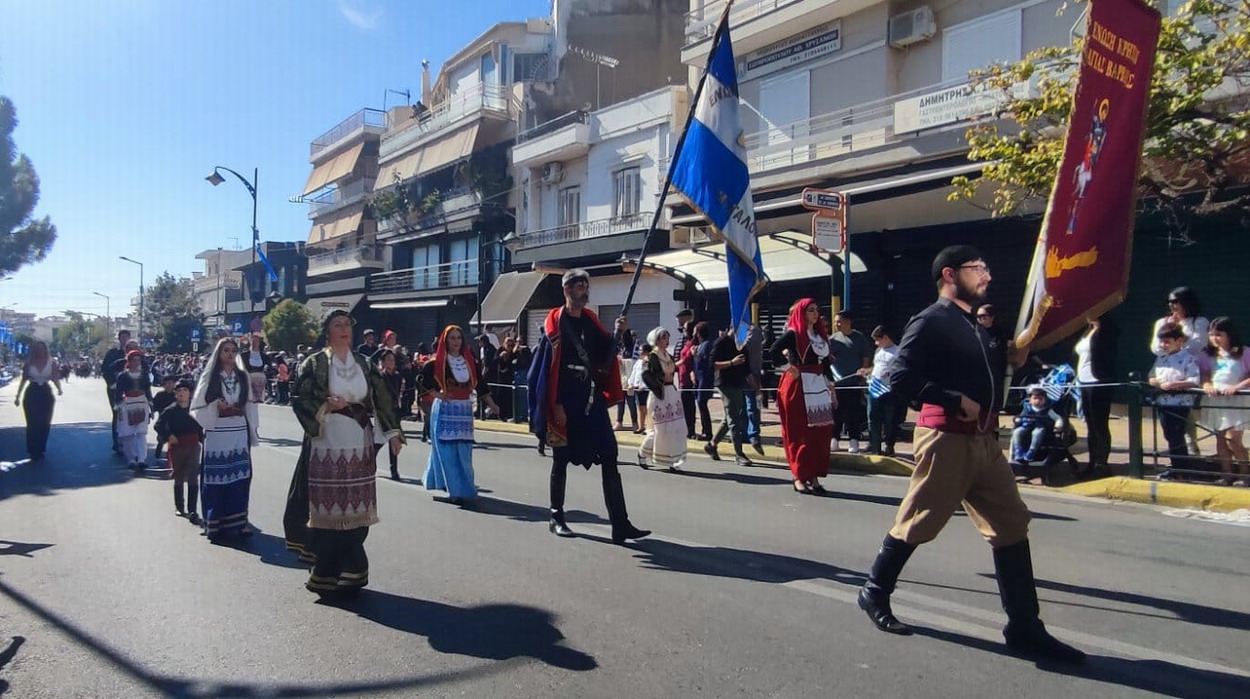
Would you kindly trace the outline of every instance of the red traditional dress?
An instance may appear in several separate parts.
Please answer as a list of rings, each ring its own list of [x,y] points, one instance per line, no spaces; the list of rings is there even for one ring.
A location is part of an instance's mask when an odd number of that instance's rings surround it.
[[[788,371],[782,374],[778,391],[778,406],[787,461],[795,480],[807,482],[828,475],[830,444],[833,434],[833,398],[827,383],[833,380],[831,369],[828,334],[819,320],[810,332],[805,328],[804,311],[815,301],[807,299],[798,303],[793,309],[785,332],[771,347],[775,366],[791,365],[800,372],[795,378]]]

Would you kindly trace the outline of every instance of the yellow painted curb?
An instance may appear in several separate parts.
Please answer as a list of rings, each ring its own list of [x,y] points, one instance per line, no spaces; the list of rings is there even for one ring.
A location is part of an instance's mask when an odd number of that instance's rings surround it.
[[[835,470],[884,475],[910,476],[913,470],[910,465],[901,460],[889,457],[843,453],[830,455],[830,468]],[[492,420],[475,420],[475,429],[514,434],[529,434],[529,425]],[[753,463],[787,468],[784,451],[781,447],[766,445],[762,457],[752,450],[747,451]],[[628,431],[617,431],[617,443],[622,446],[640,446],[644,437]],[[694,455],[703,453],[703,442],[691,440],[689,444],[689,452]]]
[[[1112,477],[1059,488],[1064,493],[1188,509],[1199,509],[1217,512],[1230,512],[1243,509],[1250,509],[1250,490],[1220,486],[1135,479],[1124,477]]]

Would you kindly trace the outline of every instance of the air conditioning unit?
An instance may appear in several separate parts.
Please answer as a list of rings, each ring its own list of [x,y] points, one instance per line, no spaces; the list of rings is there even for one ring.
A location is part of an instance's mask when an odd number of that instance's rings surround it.
[[[903,48],[918,42],[928,40],[935,35],[937,29],[933,11],[929,6],[923,6],[913,10],[890,17],[888,27],[888,39],[889,45],[895,48]]]
[[[564,177],[564,167],[562,162],[551,162],[543,165],[541,173],[541,180],[544,185],[550,185],[558,183],[562,181]]]

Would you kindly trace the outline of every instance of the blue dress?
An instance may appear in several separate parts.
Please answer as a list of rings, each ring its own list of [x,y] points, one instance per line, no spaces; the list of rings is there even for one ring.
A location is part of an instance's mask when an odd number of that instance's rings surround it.
[[[438,398],[434,400],[430,416],[430,432],[431,450],[423,480],[426,489],[431,491],[444,490],[450,498],[473,499],[477,496],[472,459],[474,435],[472,399],[469,395],[468,366],[449,356],[443,386],[456,398]],[[426,391],[435,390],[438,384],[433,380],[436,362],[430,361],[425,367],[423,382]],[[482,396],[489,394],[489,388],[478,378],[478,393]]]

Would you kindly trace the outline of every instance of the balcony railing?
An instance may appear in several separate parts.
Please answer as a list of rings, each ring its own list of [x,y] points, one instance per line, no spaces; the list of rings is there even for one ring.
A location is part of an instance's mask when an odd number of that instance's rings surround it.
[[[750,172],[756,173],[829,158],[903,142],[934,131],[966,128],[973,117],[955,120],[933,127],[910,132],[896,133],[895,104],[914,98],[958,87],[967,81],[952,81],[857,105],[789,124],[779,125],[747,135],[745,141]],[[986,102],[986,114],[991,113],[995,103],[992,99]]]
[[[379,294],[442,289],[477,285],[478,281],[478,258],[421,267],[416,267],[371,275],[371,293]]]
[[[373,127],[383,131],[386,126],[386,113],[380,110],[364,108],[350,116],[331,129],[315,139],[310,146],[310,157],[314,157],[322,151],[354,132],[368,127]]]
[[[522,233],[517,239],[516,249],[525,249],[573,241],[598,238],[637,230],[649,226],[654,212],[640,212],[617,217],[575,223]]]
[[[333,268],[354,269],[365,267],[378,267],[384,263],[383,248],[378,245],[365,245],[341,248],[331,251],[308,256],[308,267],[309,273],[323,273]]]
[[[519,134],[516,139],[516,145],[520,145],[526,142],[546,135],[572,124],[586,124],[589,120],[589,112],[582,110],[577,110],[546,122]]]
[[[383,159],[394,153],[403,151],[413,144],[444,129],[466,117],[482,112],[507,112],[510,96],[507,86],[485,83],[451,95],[419,117],[416,123],[409,124],[381,142],[379,157]]]
[[[711,38],[715,32],[716,25],[725,7],[726,0],[717,0],[685,14],[685,46],[690,46],[702,40]],[[744,21],[767,14],[781,7],[792,4],[801,0],[741,0],[731,10],[729,15],[731,27]]]
[[[337,208],[360,201],[364,196],[372,190],[372,180],[358,179],[344,186],[328,191],[309,200],[310,207],[309,214],[310,219],[315,218]]]

